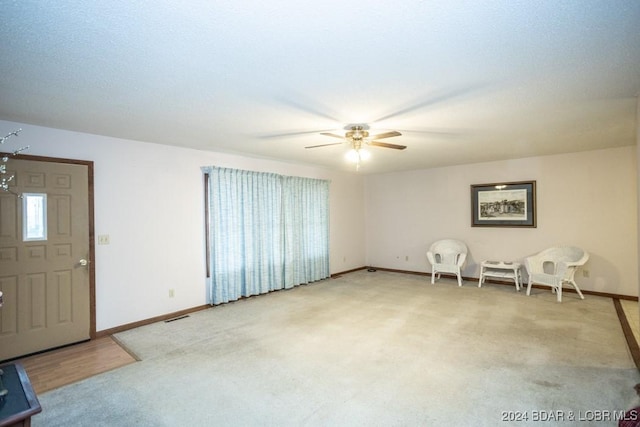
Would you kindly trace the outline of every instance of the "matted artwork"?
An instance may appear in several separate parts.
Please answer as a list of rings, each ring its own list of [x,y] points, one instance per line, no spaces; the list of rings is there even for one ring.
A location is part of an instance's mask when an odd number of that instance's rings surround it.
[[[536,227],[536,181],[514,182],[471,185],[472,227]]]

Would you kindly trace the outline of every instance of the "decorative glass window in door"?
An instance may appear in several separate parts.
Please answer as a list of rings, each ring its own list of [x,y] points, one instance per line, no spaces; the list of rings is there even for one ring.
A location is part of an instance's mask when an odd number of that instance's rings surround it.
[[[47,195],[43,193],[22,193],[23,205],[23,240],[28,241],[47,240]]]

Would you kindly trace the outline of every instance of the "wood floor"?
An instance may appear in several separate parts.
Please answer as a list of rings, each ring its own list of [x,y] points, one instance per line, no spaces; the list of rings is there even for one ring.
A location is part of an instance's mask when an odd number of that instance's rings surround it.
[[[34,391],[38,394],[114,369],[136,362],[136,358],[122,347],[111,336],[105,337],[36,355],[16,360],[23,365],[32,384]]]

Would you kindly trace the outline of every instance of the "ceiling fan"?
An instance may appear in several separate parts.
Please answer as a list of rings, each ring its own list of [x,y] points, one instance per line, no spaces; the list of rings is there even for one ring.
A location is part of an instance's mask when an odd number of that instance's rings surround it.
[[[406,145],[390,144],[387,142],[376,141],[376,139],[390,138],[394,136],[399,136],[403,134],[395,130],[377,134],[373,136],[369,137],[369,126],[364,124],[359,124],[355,125],[348,125],[344,128],[349,130],[342,136],[329,132],[320,132],[320,135],[328,136],[335,138],[342,139],[342,142],[335,142],[328,144],[311,145],[304,148],[314,148],[325,147],[347,143],[352,146],[347,155],[347,159],[356,164],[356,170],[360,170],[360,161],[368,159],[371,155],[368,151],[363,149],[363,144],[377,147],[392,148],[395,150],[403,150],[408,147]]]
[[[342,142],[316,145],[304,147],[307,148],[316,148],[337,145],[347,142],[350,144],[352,149],[358,151],[363,148],[363,144],[368,145],[403,150],[407,148],[405,145],[392,144],[378,141],[375,140],[398,136],[401,136],[401,133],[396,131],[391,131],[378,134],[370,137],[367,125],[359,124],[357,125],[350,125],[345,128],[349,129],[343,136],[328,132],[320,132],[321,135],[342,139]]]
[[[403,150],[407,148],[405,145],[392,144],[378,141],[376,140],[402,135],[397,131],[390,131],[370,136],[368,130],[368,125],[362,124],[348,125],[344,128],[349,130],[342,136],[328,132],[320,132],[321,135],[342,139],[342,142],[315,145],[304,148],[316,148],[344,144],[346,141],[352,147],[347,154],[347,159],[356,163],[356,170],[359,170],[361,161],[367,159],[370,155],[368,151],[364,150],[363,144],[373,146]]]

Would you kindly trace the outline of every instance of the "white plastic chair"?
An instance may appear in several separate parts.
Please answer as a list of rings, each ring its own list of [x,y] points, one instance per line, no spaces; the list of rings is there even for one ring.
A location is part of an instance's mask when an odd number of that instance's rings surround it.
[[[441,273],[451,273],[457,275],[458,285],[462,287],[461,269],[466,260],[468,250],[466,244],[460,241],[451,239],[445,239],[434,242],[430,247],[426,255],[429,262],[432,266],[431,283],[434,284],[435,278],[439,279]]]
[[[525,266],[529,277],[526,295],[530,295],[531,287],[533,283],[551,287],[553,292],[556,292],[558,302],[562,302],[562,289],[564,284],[568,284],[574,287],[581,299],[585,299],[574,279],[575,272],[578,268],[586,263],[589,258],[589,254],[581,248],[569,246],[563,247],[555,247],[549,248],[535,255],[525,258]]]

